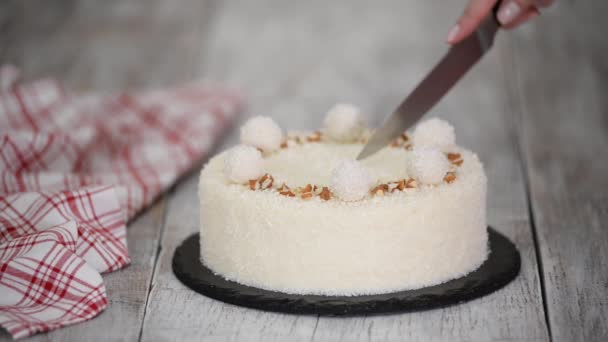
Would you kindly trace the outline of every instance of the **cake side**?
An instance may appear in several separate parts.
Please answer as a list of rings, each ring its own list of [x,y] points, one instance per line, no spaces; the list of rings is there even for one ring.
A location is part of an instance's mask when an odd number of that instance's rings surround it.
[[[210,160],[201,173],[199,192],[201,207],[201,261],[211,269],[226,278],[244,284],[281,292],[335,295],[352,295],[390,292],[434,285],[462,276],[477,268],[487,258],[486,203],[486,180],[482,165],[476,155],[463,149],[456,149],[463,157],[453,179],[437,185],[422,185],[382,196],[367,196],[359,201],[347,202],[316,197],[307,200],[297,197],[283,196],[269,189],[252,191],[248,187],[230,182],[222,171],[227,153],[223,153]],[[362,144],[355,143],[337,147],[321,143],[316,150],[307,147],[268,157],[268,172],[296,183],[303,183],[307,174],[322,186],[329,180],[323,165],[332,168],[327,157],[303,174],[300,162],[289,162],[292,154],[303,160],[320,160],[318,148],[330,149],[329,155],[347,158],[360,149]],[[407,163],[413,152],[402,151],[398,154],[381,155],[367,165],[376,181],[387,181],[396,176],[392,163]]]

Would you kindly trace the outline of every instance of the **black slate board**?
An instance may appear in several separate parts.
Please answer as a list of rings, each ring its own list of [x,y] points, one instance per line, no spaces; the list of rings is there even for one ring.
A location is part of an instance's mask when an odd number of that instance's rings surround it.
[[[377,295],[344,296],[297,295],[265,290],[236,283],[225,279],[215,274],[200,262],[199,234],[194,234],[189,237],[176,249],[173,259],[173,272],[186,286],[201,294],[227,303],[264,310],[297,314],[314,314],[338,316],[405,312],[439,308],[463,302],[484,296],[506,285],[518,275],[520,268],[520,255],[513,243],[492,228],[488,228],[490,251],[488,259],[476,270],[463,277],[441,284],[424,288]]]

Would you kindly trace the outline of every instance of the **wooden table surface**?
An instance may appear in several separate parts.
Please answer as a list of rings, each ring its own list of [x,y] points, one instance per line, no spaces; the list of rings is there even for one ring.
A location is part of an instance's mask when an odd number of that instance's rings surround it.
[[[461,305],[418,313],[342,318],[277,314],[232,306],[201,296],[183,286],[171,273],[172,251],[186,236],[198,230],[197,171],[189,174],[129,226],[128,239],[133,262],[128,268],[104,276],[111,305],[95,319],[30,339],[65,341],[111,340],[176,341],[198,340],[213,341],[489,341],[608,341],[608,48],[608,1],[560,1],[533,24],[499,35],[495,48],[431,113],[449,120],[456,126],[458,142],[480,153],[489,178],[488,222],[515,242],[522,255],[522,270],[516,280],[494,294]],[[445,51],[444,37],[463,6],[465,1],[415,0],[371,1],[283,1],[279,0],[237,1],[58,1],[6,0],[0,4],[0,62],[20,66],[27,80],[49,75],[64,79],[68,86],[79,91],[102,91],[169,86],[202,77],[241,87],[249,98],[248,108],[241,119],[260,114],[273,116],[283,128],[319,128],[326,109],[341,100],[362,106],[373,126],[393,108]],[[233,130],[220,149],[236,144],[237,130]],[[0,341],[10,338],[1,332]]]

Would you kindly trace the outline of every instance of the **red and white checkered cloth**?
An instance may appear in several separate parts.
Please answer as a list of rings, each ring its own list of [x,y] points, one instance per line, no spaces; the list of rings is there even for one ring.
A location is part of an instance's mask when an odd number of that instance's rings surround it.
[[[76,96],[66,93],[58,82],[48,79],[23,85],[17,84],[18,70],[13,67],[0,67],[0,324],[16,339],[93,318],[107,306],[107,300],[101,274],[119,269],[130,263],[127,247],[125,222],[149,204],[181,175],[192,167],[206,155],[240,108],[239,97],[228,91],[194,85],[176,89],[110,96]]]

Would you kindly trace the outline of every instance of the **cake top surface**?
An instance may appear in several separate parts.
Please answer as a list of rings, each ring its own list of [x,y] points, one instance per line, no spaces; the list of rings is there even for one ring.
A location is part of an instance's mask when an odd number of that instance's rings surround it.
[[[304,186],[308,184],[315,184],[329,186],[331,182],[332,171],[342,162],[355,159],[364,144],[358,143],[345,144],[329,142],[294,145],[266,158],[266,171],[271,174],[278,180],[294,186]],[[405,167],[409,154],[400,149],[392,148],[386,148],[361,162],[368,171],[374,181],[387,182],[403,178],[409,178]]]
[[[360,118],[360,111],[352,105],[338,104],[328,112],[322,130],[311,132],[293,132],[283,135],[283,130],[269,117],[254,117],[247,121],[241,129],[241,143],[213,159],[210,164],[219,162],[215,159],[221,158],[223,165],[219,180],[229,185],[239,186],[244,190],[267,192],[273,195],[305,200],[320,198],[325,201],[357,202],[367,198],[400,192],[409,192],[413,189],[427,189],[440,186],[449,186],[467,173],[476,173],[483,176],[483,169],[475,154],[456,146],[454,128],[446,121],[435,118],[419,123],[410,135],[406,131],[388,146],[362,161],[355,161],[356,157],[372,134]]]

